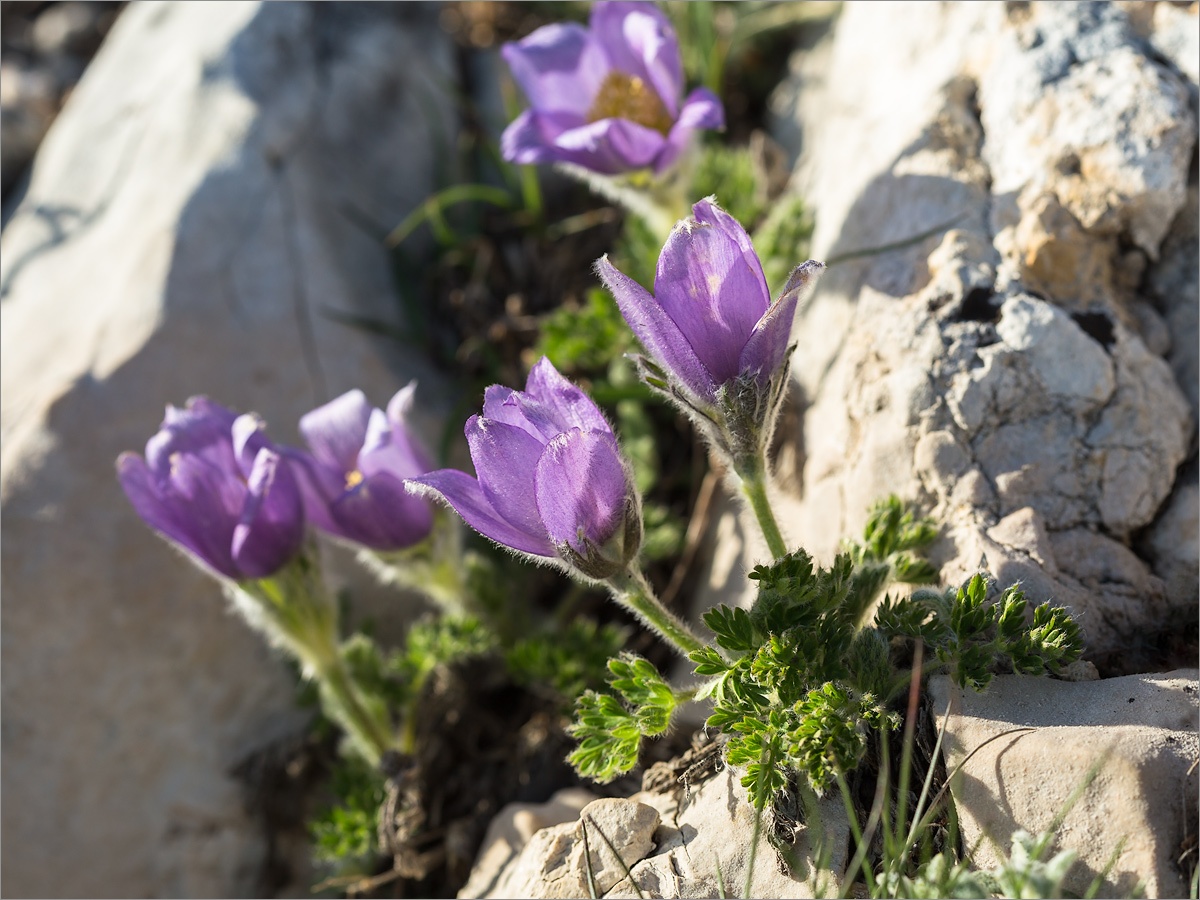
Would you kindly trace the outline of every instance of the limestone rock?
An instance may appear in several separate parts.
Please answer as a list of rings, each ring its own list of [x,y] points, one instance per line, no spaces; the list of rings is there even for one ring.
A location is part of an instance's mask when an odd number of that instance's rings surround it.
[[[690,787],[663,793],[643,791],[628,799],[598,800],[584,808],[579,821],[541,829],[497,875],[484,880],[484,857],[459,897],[637,897],[693,898],[718,896],[723,883],[728,896],[742,888],[750,861],[755,816],[737,772],[725,769]],[[790,871],[769,839],[770,812],[758,842],[750,897],[821,897],[832,882],[831,870],[839,872],[846,864],[850,833],[840,799],[830,798],[820,802],[820,825],[799,826],[791,845]],[[589,889],[584,861],[583,822],[588,823],[588,847],[591,852],[595,894]],[[628,877],[599,833],[616,848],[629,871]],[[813,864],[814,859],[824,860],[824,868]]]
[[[435,161],[426,101],[450,111],[451,49],[428,6],[146,3],[128,6],[41,146],[25,199],[3,230],[0,293],[3,550],[3,888],[11,895],[258,896],[279,886],[265,882],[269,839],[231,771],[249,754],[303,726],[290,673],[225,607],[218,588],[150,533],[123,497],[112,468],[119,451],[141,448],[158,426],[164,406],[198,393],[267,417],[273,437],[294,443],[300,414],[355,386],[381,405],[408,377],[422,376],[421,406],[437,398],[436,381],[416,356],[386,361],[377,341],[332,319],[338,311],[392,321],[396,308],[387,254],[362,222],[397,223],[427,195]]]
[[[528,843],[535,833],[547,828],[577,821],[581,810],[598,798],[585,789],[573,788],[558,791],[545,804],[510,803],[498,812],[489,824],[469,879],[459,892],[458,897],[468,898],[491,896],[504,869]]]
[[[952,786],[965,847],[978,847],[973,861],[982,868],[997,864],[996,845],[1006,849],[1012,832],[1022,828],[1034,834],[1046,829],[1095,765],[1096,777],[1063,820],[1058,832],[1057,849],[1073,849],[1080,854],[1066,881],[1065,888],[1081,895],[1123,843],[1123,848],[1102,887],[1100,896],[1128,896],[1139,879],[1145,879],[1146,896],[1185,896],[1188,888],[1177,863],[1188,827],[1194,829],[1198,782],[1194,764],[1200,748],[1196,731],[1198,672],[1192,668],[1158,675],[1143,675],[1077,683],[1015,676],[998,676],[984,694],[958,690],[942,675],[931,682],[935,708],[941,713],[951,704],[946,726],[945,761],[950,772],[976,748]],[[1017,727],[1031,730],[1004,735]]]
[[[819,76],[802,60],[792,66],[793,79],[818,85],[811,93],[786,85],[805,144],[796,169],[798,188],[819,215],[811,254],[830,263],[814,302],[797,317],[794,369],[804,420],[791,433],[804,474],[780,525],[793,541],[829,561],[843,538],[857,534],[873,501],[893,492],[918,503],[945,527],[932,555],[951,584],[986,566],[1004,586],[1020,578],[1031,601],[1065,604],[1080,614],[1089,652],[1099,662],[1116,659],[1128,634],[1162,631],[1187,600],[1166,589],[1162,578],[1197,577],[1188,547],[1134,542],[1174,504],[1176,474],[1196,445],[1194,323],[1196,319],[1194,189],[1187,186],[1197,127],[1184,76],[1153,58],[1126,10],[1117,4],[866,4],[846,3],[827,47],[814,53],[825,69]]]

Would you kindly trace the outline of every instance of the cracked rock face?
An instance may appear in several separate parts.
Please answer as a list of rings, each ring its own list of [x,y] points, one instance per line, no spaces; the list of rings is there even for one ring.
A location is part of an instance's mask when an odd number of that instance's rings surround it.
[[[1197,788],[1197,669],[1140,675],[1073,684],[1049,679],[999,676],[984,694],[956,689],[944,675],[931,680],[934,705],[946,728],[946,764],[951,771],[967,760],[952,785],[965,847],[975,848],[974,863],[985,868],[999,863],[994,846],[1005,847],[1017,828],[1035,834],[1047,828],[1095,767],[1093,779],[1062,820],[1055,849],[1074,849],[1079,856],[1066,877],[1065,889],[1081,897],[1098,874],[1105,873],[1099,896],[1130,896],[1142,880],[1146,897],[1185,897],[1189,888],[1179,860],[1190,833],[1194,844]]]
[[[1021,579],[1031,600],[1068,605],[1080,615],[1089,657],[1111,661],[1125,651],[1130,635],[1160,632],[1196,605],[1195,541],[1197,508],[1194,478],[1180,477],[1196,454],[1195,183],[1196,121],[1194,75],[1148,49],[1160,17],[1132,21],[1122,5],[1086,3],[891,5],[881,8],[851,3],[843,11],[829,46],[815,57],[817,91],[805,94],[806,62],[793,65],[795,83],[782,92],[807,139],[796,171],[800,189],[818,215],[812,256],[832,261],[816,300],[796,323],[795,373],[804,396],[803,477],[786,519],[790,539],[826,558],[860,528],[870,503],[893,491],[922,504],[945,528],[934,555],[949,582],[964,579],[984,563],[1003,585]],[[905,241],[908,245],[839,262],[838,256]]]
[[[418,373],[426,402],[436,396],[436,381],[416,358],[386,360],[366,334],[334,321],[329,311],[387,319],[395,310],[388,259],[378,238],[360,222],[398,223],[429,193],[435,153],[426,100],[449,111],[452,50],[430,6],[150,4],[128,6],[41,147],[25,199],[4,229],[0,286],[3,454],[3,863],[5,892],[20,895],[262,896],[282,887],[263,878],[280,863],[232,771],[251,753],[305,726],[290,673],[240,621],[226,612],[219,588],[156,538],[131,510],[116,481],[113,463],[121,450],[141,449],[160,423],[163,407],[202,392],[231,407],[264,413],[275,438],[295,443],[298,416],[354,386],[368,388],[376,405]]]
[[[503,855],[486,841],[469,883],[459,897],[512,897],[701,898],[740,893],[750,864],[755,816],[737,772],[725,768],[686,788],[676,785],[663,792],[643,791],[628,799],[602,799],[585,806],[576,820],[540,829],[522,845],[503,844]],[[820,825],[799,826],[788,840],[797,867],[788,873],[767,833],[773,828],[769,811],[759,840],[749,897],[818,897],[831,882],[828,869],[839,872],[846,864],[849,830],[840,798],[831,797],[820,802]],[[812,866],[813,858],[825,859],[825,870]],[[508,807],[497,816],[496,822],[507,821]],[[591,886],[584,852],[590,853]]]

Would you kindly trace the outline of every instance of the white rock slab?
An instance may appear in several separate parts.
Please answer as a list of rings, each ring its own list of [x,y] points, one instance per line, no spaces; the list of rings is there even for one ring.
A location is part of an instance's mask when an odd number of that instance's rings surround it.
[[[451,49],[430,7],[404,6],[148,2],[128,6],[41,147],[26,197],[3,233],[0,266],[0,477],[3,507],[3,891],[12,896],[237,896],[277,889],[264,881],[268,837],[230,770],[249,753],[302,726],[289,672],[225,609],[219,591],[138,521],[117,485],[112,464],[120,450],[140,449],[159,424],[164,406],[198,393],[267,417],[273,436],[293,442],[301,413],[355,386],[381,405],[408,377],[422,375],[424,397],[437,397],[431,371],[416,355],[384,357],[381,345],[325,315],[327,309],[397,319],[388,259],[367,220],[385,230],[431,191],[435,148],[427,101],[454,121],[444,85],[451,79]]]
[[[1012,833],[1019,828],[1035,834],[1048,828],[1093,767],[1099,765],[1098,775],[1062,820],[1055,849],[1073,849],[1080,855],[1065,881],[1065,888],[1080,896],[1120,849],[1120,853],[1100,891],[1100,896],[1130,896],[1139,880],[1144,880],[1146,897],[1182,897],[1189,890],[1177,862],[1189,827],[1194,841],[1198,779],[1194,765],[1200,750],[1197,725],[1198,671],[1190,669],[1077,683],[1007,675],[995,679],[984,694],[958,690],[942,675],[930,681],[938,721],[946,719],[945,763],[949,772],[977,748],[952,785],[965,848],[975,848],[974,861],[983,869],[998,864],[997,845],[1006,852]],[[1034,730],[997,737],[1022,726]]]

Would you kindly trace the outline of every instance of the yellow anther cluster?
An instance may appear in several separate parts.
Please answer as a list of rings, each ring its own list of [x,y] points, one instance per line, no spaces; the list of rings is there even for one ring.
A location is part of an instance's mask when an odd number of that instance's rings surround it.
[[[633,121],[666,135],[673,124],[670,116],[655,90],[641,78],[617,71],[611,71],[602,83],[588,115],[588,121],[592,122],[607,118],[622,118]]]

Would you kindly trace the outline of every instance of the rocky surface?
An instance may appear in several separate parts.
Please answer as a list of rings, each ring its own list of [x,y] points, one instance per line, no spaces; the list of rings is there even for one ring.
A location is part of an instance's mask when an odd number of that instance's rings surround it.
[[[0,288],[3,453],[3,890],[10,895],[234,896],[273,893],[288,880],[288,863],[265,829],[260,786],[238,780],[246,762],[304,725],[289,669],[223,607],[220,591],[141,524],[117,486],[112,463],[121,450],[143,448],[165,406],[199,393],[266,417],[274,437],[294,442],[300,414],[355,386],[380,405],[406,380],[420,374],[424,409],[436,399],[436,382],[417,357],[385,357],[377,342],[331,318],[340,311],[394,321],[397,309],[382,235],[429,194],[437,143],[430,108],[448,109],[452,50],[425,5],[185,4],[129,4],[41,146],[27,194],[3,231]]]
[[[1196,727],[1200,686],[1195,668],[1154,675],[1139,675],[1073,684],[1048,679],[1001,676],[983,694],[955,689],[945,676],[931,680],[935,708],[946,727],[945,759],[951,772],[973,752],[951,785],[965,848],[974,848],[974,863],[983,868],[998,864],[997,846],[1006,851],[1012,833],[1020,828],[1034,834],[1049,828],[1095,767],[1094,778],[1060,822],[1056,849],[1073,849],[1080,855],[1064,882],[1066,889],[1080,896],[1114,858],[1098,896],[1131,896],[1140,879],[1148,897],[1182,897],[1188,894],[1187,877],[1180,864],[1188,843],[1196,840],[1196,804],[1200,783],[1195,764],[1200,748]]]
[[[846,5],[829,45],[793,65],[793,79],[775,98],[776,114],[793,118],[807,139],[796,171],[799,188],[818,213],[813,255],[831,262],[818,297],[798,320],[795,371],[803,396],[803,422],[794,435],[805,463],[785,524],[793,541],[828,558],[842,537],[857,532],[872,501],[893,491],[918,502],[946,527],[934,557],[951,583],[985,565],[1003,585],[1022,579],[1031,598],[1069,605],[1080,615],[1091,656],[1112,662],[1127,635],[1163,632],[1179,615],[1195,614],[1195,547],[1172,536],[1196,531],[1196,501],[1179,469],[1195,452],[1195,193],[1196,112],[1191,76],[1150,48],[1159,14],[1142,21],[1118,4],[980,4],[929,7]]]
[[[505,855],[485,842],[471,879],[459,897],[516,897],[696,898],[741,894],[754,847],[754,813],[736,771],[709,765],[707,774],[698,776],[685,788],[673,783],[635,794],[631,799],[598,799],[584,808],[576,820],[536,831],[513,857],[510,837],[499,839]],[[798,827],[785,842],[787,861],[767,835],[774,825],[769,810],[758,840],[749,897],[820,897],[832,883],[831,870],[840,872],[847,862],[849,831],[840,797],[820,802],[820,822]],[[590,884],[585,852],[590,853]],[[495,821],[507,822],[507,810]]]

